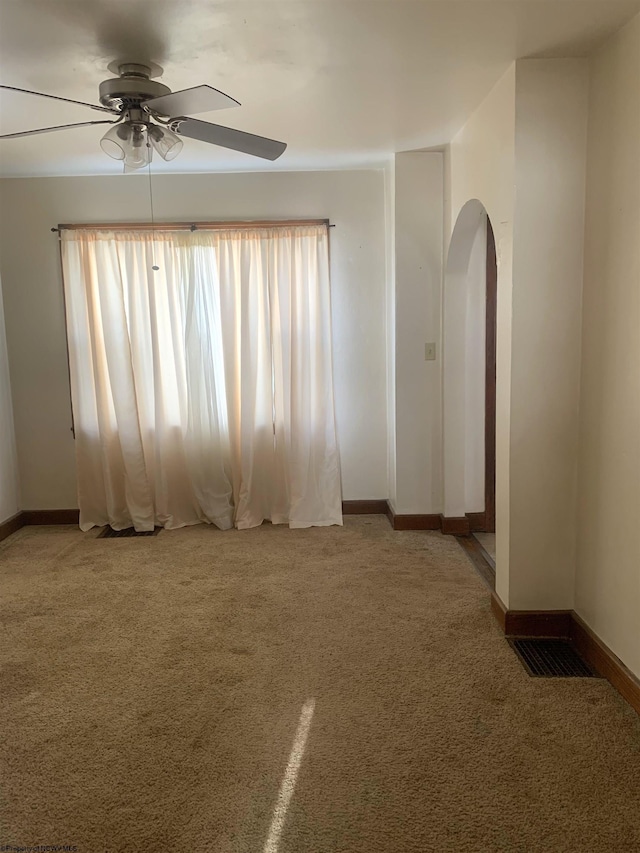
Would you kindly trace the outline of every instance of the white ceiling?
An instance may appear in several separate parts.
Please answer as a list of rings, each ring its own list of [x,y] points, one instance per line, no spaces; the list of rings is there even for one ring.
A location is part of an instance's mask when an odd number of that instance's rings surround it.
[[[187,139],[181,156],[171,164],[153,160],[157,171],[187,172],[364,167],[383,163],[392,152],[439,146],[449,141],[514,58],[534,56],[583,56],[640,10],[640,0],[381,0],[222,0],[0,0],[0,83],[97,103],[98,82],[111,76],[106,67],[112,60],[152,61],[164,66],[163,82],[175,90],[207,82],[240,100],[242,107],[197,117],[286,141],[289,148],[275,164]],[[121,166],[103,154],[98,143],[105,128],[93,127],[0,142],[0,175],[107,174],[121,172]],[[5,133],[42,126],[102,118],[92,110],[20,94],[3,93],[0,102],[0,132]]]

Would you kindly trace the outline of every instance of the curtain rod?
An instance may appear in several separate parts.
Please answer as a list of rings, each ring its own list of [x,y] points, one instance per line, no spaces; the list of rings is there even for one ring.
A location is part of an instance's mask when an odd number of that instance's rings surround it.
[[[188,223],[184,222],[152,223],[139,222],[135,223],[114,223],[60,224],[56,227],[51,228],[51,232],[59,232],[63,230],[135,230],[171,231],[222,230],[251,229],[325,225],[330,228],[335,227],[328,219],[312,219],[314,220],[235,221],[227,222],[223,221],[201,222]]]

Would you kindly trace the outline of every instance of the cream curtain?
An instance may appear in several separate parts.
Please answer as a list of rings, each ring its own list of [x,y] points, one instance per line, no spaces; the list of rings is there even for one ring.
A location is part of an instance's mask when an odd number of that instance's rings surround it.
[[[330,299],[326,226],[283,227],[182,232],[63,230],[62,248],[81,529],[108,524],[117,529],[134,526],[138,531],[208,522],[221,528],[258,526],[264,519],[297,527],[342,524],[339,457],[336,438],[332,378]]]

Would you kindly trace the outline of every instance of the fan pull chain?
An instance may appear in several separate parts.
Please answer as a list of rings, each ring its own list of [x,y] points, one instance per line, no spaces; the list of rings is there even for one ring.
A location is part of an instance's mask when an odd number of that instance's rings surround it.
[[[154,246],[155,226],[153,200],[152,182],[151,173],[151,157],[148,163],[148,171],[149,191],[151,218],[151,222],[152,228],[151,232],[152,236],[152,271],[159,271],[159,267],[155,262],[154,254],[155,252]],[[147,147],[150,148],[150,144],[147,133]]]

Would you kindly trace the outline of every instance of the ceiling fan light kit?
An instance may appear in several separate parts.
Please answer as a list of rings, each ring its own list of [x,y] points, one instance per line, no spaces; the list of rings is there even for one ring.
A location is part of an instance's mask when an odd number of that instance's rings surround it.
[[[154,149],[165,161],[171,161],[179,154],[183,146],[182,136],[256,156],[272,161],[280,157],[286,148],[285,143],[219,125],[190,118],[189,114],[241,106],[238,101],[208,85],[202,85],[176,92],[151,77],[160,75],[163,69],[132,63],[121,63],[118,67],[119,76],[103,81],[99,87],[100,106],[0,84],[0,89],[22,92],[81,105],[117,116],[114,120],[91,121],[0,135],[0,139],[16,138],[77,127],[104,124],[111,125],[100,141],[103,151],[109,156],[124,163],[125,172],[146,168],[151,161]]]
[[[129,171],[145,167],[151,162],[151,150],[148,143],[146,127],[140,124],[120,123],[110,128],[101,140],[100,144],[104,152],[114,159],[124,161],[125,171]]]

